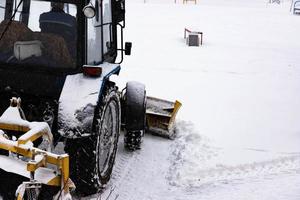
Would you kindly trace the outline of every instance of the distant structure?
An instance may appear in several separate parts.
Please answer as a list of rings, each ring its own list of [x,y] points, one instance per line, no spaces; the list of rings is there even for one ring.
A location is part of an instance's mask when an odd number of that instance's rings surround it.
[[[202,45],[203,41],[203,32],[199,32],[188,30],[190,29],[185,28],[184,31],[184,39],[186,39],[186,44],[189,46],[197,46]]]
[[[183,0],[183,4],[188,3],[188,1],[191,1],[195,3],[196,4],[197,4],[197,0]],[[177,0],[174,0],[175,5],[177,2]],[[143,0],[145,1],[147,0]]]
[[[197,4],[197,0],[183,0],[183,4],[188,3],[188,1],[194,1],[195,4]],[[175,0],[175,1],[176,1],[177,0]]]
[[[281,0],[269,0],[269,3],[275,3],[280,4],[281,2]]]
[[[195,3],[196,4],[197,4],[197,0],[186,0],[182,0],[183,4],[187,4],[189,2],[187,1],[191,1]],[[177,2],[177,0],[174,0],[175,5]],[[144,0],[144,3],[148,2],[146,1],[148,0]],[[280,1],[281,0],[279,0],[279,1]]]
[[[290,11],[294,12],[292,13],[295,14],[300,14],[300,0],[293,0],[291,3]]]

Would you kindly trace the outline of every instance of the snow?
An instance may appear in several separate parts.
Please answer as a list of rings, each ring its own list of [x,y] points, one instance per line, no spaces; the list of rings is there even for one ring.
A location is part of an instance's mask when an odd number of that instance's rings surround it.
[[[15,126],[19,127],[20,130],[27,131],[25,134],[19,137],[18,142],[23,143],[23,144],[28,142],[27,140],[37,133],[42,133],[43,137],[50,142],[54,141],[53,140],[53,136],[50,129],[49,125],[45,122],[29,122],[21,118],[20,111],[18,107],[13,107],[9,106],[1,116],[0,119],[0,123],[3,125]],[[2,136],[4,132],[0,131],[0,135]]]
[[[27,162],[22,161],[19,159],[17,159],[10,157],[0,155],[1,162],[0,163],[0,168],[5,170],[5,171],[21,175],[25,177],[30,178],[30,172],[27,171]],[[56,177],[56,174],[54,170],[46,168],[40,167],[42,168],[38,168],[35,172],[35,179],[40,182],[45,184],[49,182]]]
[[[145,83],[148,95],[171,100],[179,99],[184,104],[178,114],[178,137],[172,142],[161,142],[150,136],[144,139],[143,151],[137,152],[129,162],[134,171],[129,170],[126,178],[119,177],[112,180],[111,187],[116,187],[113,193],[121,199],[189,199],[299,199],[300,170],[300,128],[299,124],[300,112],[300,76],[300,43],[299,39],[300,29],[299,17],[289,12],[291,1],[285,1],[280,4],[269,4],[265,1],[211,0],[200,0],[196,6],[192,3],[185,5],[165,0],[149,0],[144,5],[143,1],[133,0],[127,3],[126,40],[133,42],[132,56],[125,58],[120,76],[116,81],[123,86],[127,80],[135,80]],[[184,28],[203,32],[203,47],[187,47],[183,38]],[[123,156],[120,152],[116,163],[122,165]],[[117,185],[121,179],[122,186]]]
[[[269,4],[267,0],[244,1],[240,0],[200,0],[196,6],[192,3],[185,5],[169,0],[147,0],[147,4],[140,0],[126,1],[127,10],[125,36],[127,41],[133,42],[132,56],[125,58],[120,76],[112,79],[123,89],[127,81],[133,80],[145,83],[148,95],[171,100],[180,100],[183,104],[178,114],[177,126],[178,136],[175,140],[168,140],[146,134],[141,150],[133,153],[124,150],[121,138],[111,181],[103,193],[79,199],[96,199],[100,196],[104,199],[141,200],[163,200],[241,200],[282,200],[300,200],[300,127],[299,123],[300,115],[300,37],[300,17],[289,12],[291,1],[285,0],[278,4]],[[187,47],[183,38],[184,28],[203,32],[203,47]],[[83,91],[89,91],[88,84],[83,84],[83,88],[77,90],[75,94],[80,96]],[[71,102],[72,98],[66,98]]]
[[[94,114],[94,109],[97,104],[99,97],[99,93],[101,89],[104,79],[108,77],[111,73],[119,68],[118,64],[101,63],[102,73],[100,77],[88,77],[82,74],[68,75],[65,82],[59,101],[59,119],[62,124],[61,125],[62,128],[59,130],[60,134],[71,137],[74,136],[71,130],[75,130],[79,127],[91,127],[92,120],[91,118]]]
[[[27,124],[29,124],[29,126],[30,130],[23,135],[19,137],[18,141],[26,142],[27,141],[37,133],[41,133],[43,134],[43,138],[47,140],[48,140],[51,144],[53,140],[53,136],[50,129],[49,125],[45,122],[32,122]]]
[[[30,127],[30,123],[27,121],[22,119],[20,113],[19,108],[17,107],[8,107],[5,111],[1,116],[0,119],[0,123],[3,124],[13,124],[18,125],[24,127],[24,129],[28,129]]]
[[[0,132],[0,144],[4,146],[16,146],[17,144],[17,142],[15,141],[8,140],[5,136],[5,134],[1,129]]]

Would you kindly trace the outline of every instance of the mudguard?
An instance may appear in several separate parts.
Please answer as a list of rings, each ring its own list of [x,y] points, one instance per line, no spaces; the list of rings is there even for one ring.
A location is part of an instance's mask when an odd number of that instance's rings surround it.
[[[92,133],[93,120],[96,106],[101,96],[105,83],[109,78],[112,74],[118,74],[120,70],[120,65],[116,64],[103,63],[99,66],[102,67],[102,73],[100,77],[90,77],[86,76],[81,73],[67,76],[59,99],[58,118],[58,131],[61,136],[69,138],[77,138],[91,135]]]

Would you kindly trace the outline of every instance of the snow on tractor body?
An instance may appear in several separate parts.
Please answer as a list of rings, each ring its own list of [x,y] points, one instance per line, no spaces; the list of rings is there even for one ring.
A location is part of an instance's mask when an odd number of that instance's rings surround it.
[[[140,148],[141,141],[146,129],[168,136],[172,129],[176,114],[181,104],[157,100],[156,106],[148,106],[147,101],[152,101],[146,95],[145,85],[135,82],[128,82],[124,90],[118,92],[118,87],[109,79],[113,75],[118,75],[121,69],[120,64],[123,59],[123,54],[130,55],[131,49],[131,43],[126,43],[123,47],[123,29],[125,25],[125,0],[6,0],[0,2],[0,115],[0,166],[0,177],[1,183],[9,183],[12,189],[7,191],[4,184],[0,186],[0,194],[5,199],[14,199],[16,186],[20,185],[17,199],[70,199],[69,190],[74,184],[79,194],[86,195],[98,192],[110,179],[115,159],[121,126],[125,129],[124,141],[126,149],[133,150]],[[59,142],[64,142],[64,150],[66,154],[58,155],[52,153],[52,146],[56,146]],[[167,105],[163,108],[157,109],[160,105]]]

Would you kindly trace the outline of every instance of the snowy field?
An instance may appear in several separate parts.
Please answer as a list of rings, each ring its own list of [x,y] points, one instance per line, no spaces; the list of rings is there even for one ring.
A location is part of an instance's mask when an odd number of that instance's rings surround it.
[[[268,4],[267,1],[257,0],[250,1],[236,0],[223,1],[219,0],[200,0],[197,5],[190,3],[186,5],[169,0],[147,0],[146,5],[140,0],[127,1],[126,40],[133,42],[132,56],[126,58],[122,69],[120,85],[125,85],[126,80],[136,80],[146,83],[148,94],[172,100],[181,100],[183,104],[178,117],[178,138],[174,141],[167,141],[150,136],[145,138],[143,149],[133,155],[128,154],[120,147],[115,174],[110,186],[115,188],[109,199],[135,200],[144,199],[173,199],[192,200],[207,199],[265,200],[284,199],[293,200],[300,199],[300,74],[300,16],[290,14],[290,1],[285,1],[281,4]],[[185,27],[204,33],[204,42],[202,47],[187,47],[183,38],[183,31]]]
[[[177,125],[178,137],[172,141],[146,134],[141,150],[133,153],[124,150],[121,137],[116,163],[111,181],[103,193],[80,199],[139,200],[288,200],[300,200],[300,194],[300,40],[300,16],[290,14],[290,1],[285,0],[282,4],[268,4],[266,0],[199,0],[197,5],[190,3],[184,6],[181,1],[174,4],[174,0],[138,0],[127,0],[127,9],[125,39],[133,43],[132,55],[125,58],[120,76],[114,79],[122,89],[130,79],[146,83],[148,95],[155,96],[171,100],[179,99],[184,105],[179,112]],[[184,27],[204,33],[203,47],[187,47],[183,38]]]

